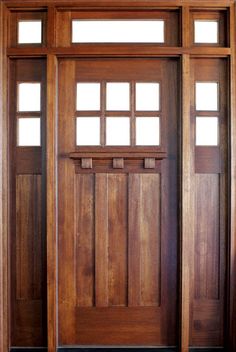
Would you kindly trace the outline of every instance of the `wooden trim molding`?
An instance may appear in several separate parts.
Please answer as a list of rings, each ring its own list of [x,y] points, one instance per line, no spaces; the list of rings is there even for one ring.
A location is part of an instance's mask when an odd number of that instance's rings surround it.
[[[0,6],[0,156],[1,154],[0,163],[0,351],[4,352],[8,351],[9,343],[9,293],[8,286],[9,282],[8,278],[9,270],[9,261],[8,238],[8,146],[8,134],[5,132],[8,130],[7,115],[7,58],[6,54],[7,24],[8,12],[4,4],[1,1]]]

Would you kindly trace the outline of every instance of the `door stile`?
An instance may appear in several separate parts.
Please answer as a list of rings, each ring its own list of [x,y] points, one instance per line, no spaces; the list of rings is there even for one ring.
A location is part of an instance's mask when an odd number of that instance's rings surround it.
[[[0,352],[7,352],[9,348],[9,278],[9,248],[8,235],[9,229],[8,206],[8,194],[9,196],[8,175],[8,133],[5,131],[8,131],[7,108],[7,92],[8,72],[7,67],[8,63],[6,55],[7,39],[7,30],[8,12],[4,4],[1,1],[0,6],[0,102],[0,152],[1,156],[0,161]]]
[[[48,55],[47,60],[47,291],[48,303],[47,301],[48,318],[47,322],[48,326],[48,352],[55,352],[57,348],[57,58],[53,55]]]
[[[192,190],[193,188],[193,156],[192,131],[190,116],[190,56],[186,54],[182,58],[182,92],[184,92],[182,106],[182,173],[181,177],[182,181],[182,209],[180,255],[180,292],[181,290],[180,299],[180,352],[187,352],[189,349],[190,323],[190,303],[191,281],[190,262],[192,255],[192,248],[191,239],[193,238],[194,222],[192,214],[194,210],[194,199]]]
[[[230,44],[232,51],[230,59],[230,91],[231,93],[230,98],[231,110],[230,117],[231,121],[230,121],[231,159],[231,172],[230,191],[231,195],[230,206],[230,223],[229,254],[229,275],[228,273],[229,281],[229,316],[228,314],[229,320],[229,331],[227,344],[231,351],[236,351],[236,333],[235,335],[236,327],[236,261],[235,257],[236,249],[236,220],[235,216],[236,210],[236,54],[235,50],[236,50],[235,42],[236,38],[235,29],[235,16],[236,12],[235,5],[230,6]]]

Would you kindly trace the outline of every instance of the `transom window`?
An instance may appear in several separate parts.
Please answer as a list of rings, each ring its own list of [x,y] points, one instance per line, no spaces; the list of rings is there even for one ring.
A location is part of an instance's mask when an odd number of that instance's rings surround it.
[[[134,43],[138,42],[142,43],[164,43],[164,28],[165,24],[164,20],[72,20],[72,43]]]
[[[77,82],[76,105],[76,146],[119,146],[156,146],[160,145],[160,118],[159,114],[160,106],[160,86],[159,82],[130,82]]]

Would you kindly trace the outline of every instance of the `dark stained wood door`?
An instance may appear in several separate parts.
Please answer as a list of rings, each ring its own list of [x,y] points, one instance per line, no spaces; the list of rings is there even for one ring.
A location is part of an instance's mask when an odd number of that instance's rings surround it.
[[[177,345],[177,295],[178,193],[177,165],[178,153],[178,92],[177,88],[178,72],[178,60],[173,58],[164,59],[61,59],[59,63],[58,166],[58,311],[59,345]],[[128,83],[129,107],[127,111],[117,109],[109,111],[106,91],[110,82]],[[82,140],[82,126],[76,119],[92,118],[99,118],[99,145],[76,145],[76,130]],[[129,125],[129,145],[109,145],[109,120],[112,116],[121,119],[126,117]],[[76,107],[76,99],[82,99],[82,95],[75,89],[78,83],[96,83],[100,90],[97,108],[92,110]],[[142,132],[141,117],[146,118],[158,118],[160,128],[158,145],[137,145]],[[137,100],[143,98],[138,89],[137,83],[159,83],[159,107],[150,110],[143,101],[144,112],[139,108]],[[96,132],[96,126],[91,124],[91,134]],[[87,96],[89,105],[95,98]],[[117,136],[121,131],[117,129]],[[119,100],[119,95],[114,104]]]

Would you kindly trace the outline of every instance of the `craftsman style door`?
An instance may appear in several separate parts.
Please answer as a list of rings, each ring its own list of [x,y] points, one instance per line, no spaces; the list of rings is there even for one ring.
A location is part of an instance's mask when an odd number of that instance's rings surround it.
[[[178,187],[177,171],[178,149],[178,92],[176,85],[178,74],[178,60],[173,58],[167,59],[61,59],[59,63],[58,161],[58,317],[59,345],[177,345],[177,253],[178,231],[177,219]]]

